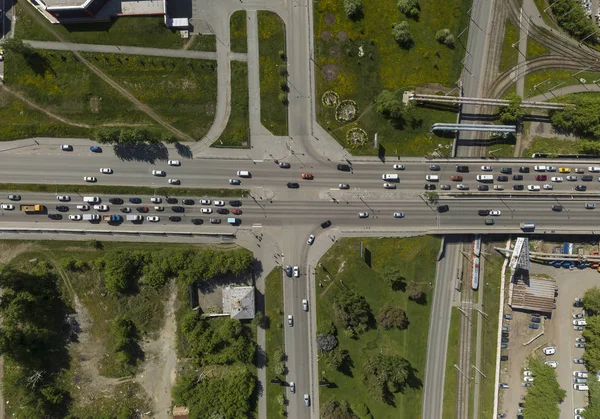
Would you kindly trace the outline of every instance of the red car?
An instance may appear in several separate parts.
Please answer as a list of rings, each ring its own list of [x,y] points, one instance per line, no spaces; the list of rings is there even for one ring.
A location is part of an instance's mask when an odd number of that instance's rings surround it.
[[[545,175],[537,175],[536,178],[536,180],[541,181],[545,181],[547,180],[547,176]]]
[[[304,173],[301,175],[302,179],[311,180],[314,178],[312,174]]]
[[[242,210],[238,209],[234,209],[233,208],[232,213],[236,215],[240,215],[242,214]]]

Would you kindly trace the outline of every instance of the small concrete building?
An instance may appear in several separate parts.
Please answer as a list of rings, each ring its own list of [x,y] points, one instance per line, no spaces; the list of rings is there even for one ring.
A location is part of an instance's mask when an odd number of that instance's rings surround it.
[[[255,316],[255,302],[254,287],[250,286],[236,287],[228,286],[222,290],[223,312],[224,314],[228,314],[231,318],[240,320],[249,319],[253,319]]]
[[[95,22],[109,22],[113,17],[126,16],[166,16],[166,0],[27,0],[33,6],[47,19],[51,22],[57,24],[61,24]]]

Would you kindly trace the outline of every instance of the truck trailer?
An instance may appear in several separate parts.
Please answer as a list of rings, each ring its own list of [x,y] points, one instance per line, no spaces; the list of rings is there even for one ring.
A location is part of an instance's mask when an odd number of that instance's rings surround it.
[[[83,214],[82,219],[88,221],[92,222],[93,221],[99,221],[100,219],[100,215],[96,214]]]
[[[44,205],[36,204],[34,205],[20,205],[20,211],[28,213],[42,213],[46,211],[46,207]]]
[[[140,215],[127,215],[126,218],[127,221],[133,221],[131,222],[142,221],[143,219],[144,218]]]

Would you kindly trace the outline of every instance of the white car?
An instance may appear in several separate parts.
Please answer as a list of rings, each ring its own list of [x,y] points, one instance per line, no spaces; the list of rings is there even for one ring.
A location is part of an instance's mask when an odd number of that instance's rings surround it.
[[[573,363],[578,364],[583,364],[586,362],[582,359],[584,358],[574,358],[573,361]]]
[[[551,177],[551,181],[554,182],[563,182],[563,177]]]
[[[581,343],[585,343],[586,341],[587,340],[583,337],[577,337],[576,339],[575,337],[575,342]]]
[[[103,205],[95,205],[93,206],[94,210],[96,210],[102,212],[108,211],[109,209],[108,205],[107,205],[101,204]]]
[[[533,376],[533,375],[532,371],[528,370],[525,370],[523,373],[524,376]]]
[[[293,317],[291,314],[287,316],[288,320],[288,324],[291,328],[293,325]]]
[[[295,382],[291,381],[289,384],[290,390],[291,393],[295,393],[296,389],[296,387]]]
[[[574,331],[582,331],[586,328],[583,326],[573,326]]]
[[[394,164],[393,167],[393,169],[398,170],[405,170],[405,166],[401,164]]]
[[[307,312],[308,310],[308,303],[307,299],[303,299],[302,302],[302,306],[303,310]]]
[[[491,210],[489,213],[490,216],[499,216],[501,215],[501,211],[499,210]]]
[[[158,222],[160,221],[160,217],[156,216],[147,216],[146,219],[147,221],[152,222]]]
[[[553,190],[553,186],[549,184],[544,184],[543,187],[544,190]]]
[[[523,376],[523,381],[526,382],[532,382],[534,381],[534,377],[530,376],[525,376],[524,378]]]
[[[100,168],[100,173],[105,174],[112,174],[113,172],[114,171],[110,168]]]
[[[584,349],[586,348],[586,344],[584,343],[576,343],[574,344],[575,348]]]
[[[152,170],[152,175],[155,176],[166,176],[166,172],[161,170]]]
[[[493,170],[493,166],[481,166],[481,170],[484,171],[491,171]]]
[[[74,215],[69,215],[69,219],[75,221],[80,221],[82,219],[82,215],[76,214]]]
[[[217,200],[213,202],[214,205],[218,207],[221,207],[225,205],[224,201],[220,200]]]
[[[557,167],[553,166],[547,166],[546,169],[547,172],[555,172],[557,171]]]
[[[505,189],[503,185],[496,184],[493,189],[496,190],[503,190]]]
[[[384,183],[383,186],[384,189],[396,189],[396,184],[390,183]]]
[[[87,182],[92,182],[92,183],[97,181],[96,177],[90,176],[84,176],[84,181]]]
[[[61,145],[60,148],[62,151],[72,151],[73,149],[72,145],[68,145],[64,144],[66,145]],[[1,13],[0,15],[1,17]]]
[[[573,325],[576,326],[586,326],[587,324],[586,320],[584,319],[581,319],[577,320],[573,320]]]
[[[541,189],[539,185],[528,185],[527,188],[529,191],[540,191],[540,189]]]
[[[299,270],[299,266],[294,266],[293,269],[293,276],[297,278],[300,276]]]
[[[200,202],[201,205],[211,205],[211,200],[209,199],[201,199]]]
[[[465,184],[458,184],[457,187],[458,190],[469,190],[469,185]]]
[[[340,190],[345,190],[350,188],[351,187],[347,184],[339,184],[338,187]]]
[[[77,205],[77,209],[83,211],[88,211],[90,208],[91,207],[87,204],[79,204],[81,205]]]
[[[572,316],[573,319],[582,319],[584,317],[583,313],[573,313]]]
[[[168,178],[168,183],[174,185],[179,185],[181,183],[179,179],[171,178],[169,180]]]
[[[359,218],[367,218],[369,217],[369,213],[367,212],[359,212],[358,214]]]
[[[152,197],[151,200],[152,203],[158,204],[162,203],[162,198],[158,197]]]
[[[585,408],[575,408],[574,410],[574,414],[577,415],[585,412]]]
[[[210,214],[212,213],[212,209],[210,208],[201,208],[201,212],[204,214]]]
[[[574,377],[581,378],[588,378],[588,372],[586,371],[574,371],[573,374]]]
[[[312,245],[313,244],[315,240],[315,236],[311,234],[308,238],[307,243],[308,245]]]
[[[159,211],[164,211],[164,206],[154,206],[154,210]]]
[[[567,177],[566,175],[566,180],[569,181],[578,181],[578,176],[574,175],[568,175]]]
[[[14,210],[15,208],[15,206],[11,204],[2,204],[1,207],[2,210]]]
[[[394,212],[393,215],[394,218],[404,218],[405,216],[406,215],[402,212]]]
[[[65,202],[69,202],[71,199],[71,197],[69,196],[58,196],[56,197],[58,201]]]
[[[304,394],[303,398],[304,400],[304,404],[306,407],[310,406],[310,396],[308,394]]]
[[[544,364],[552,368],[556,369],[558,365],[558,362],[556,361],[545,361]]]
[[[182,163],[178,160],[169,160],[168,163],[169,166],[180,166],[181,164]]]
[[[544,347],[543,350],[544,354],[547,355],[552,355],[556,353],[556,347]]]
[[[588,167],[588,171],[593,173],[600,172],[600,167]]]

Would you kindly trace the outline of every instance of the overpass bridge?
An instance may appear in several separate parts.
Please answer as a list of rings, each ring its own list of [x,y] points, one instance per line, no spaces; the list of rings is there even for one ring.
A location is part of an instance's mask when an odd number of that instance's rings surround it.
[[[417,94],[412,93],[408,97],[409,100],[413,100],[419,102],[438,103],[455,105],[458,104],[473,105],[494,106],[498,107],[509,106],[510,100],[500,99],[464,97],[462,97],[439,95]],[[575,106],[570,104],[542,102],[522,101],[520,107],[530,109],[555,110],[561,110],[568,106]]]
[[[464,124],[442,123],[434,123],[431,127],[431,131],[456,131],[489,132],[512,133],[516,133],[516,126],[512,125],[494,125],[472,124]]]

